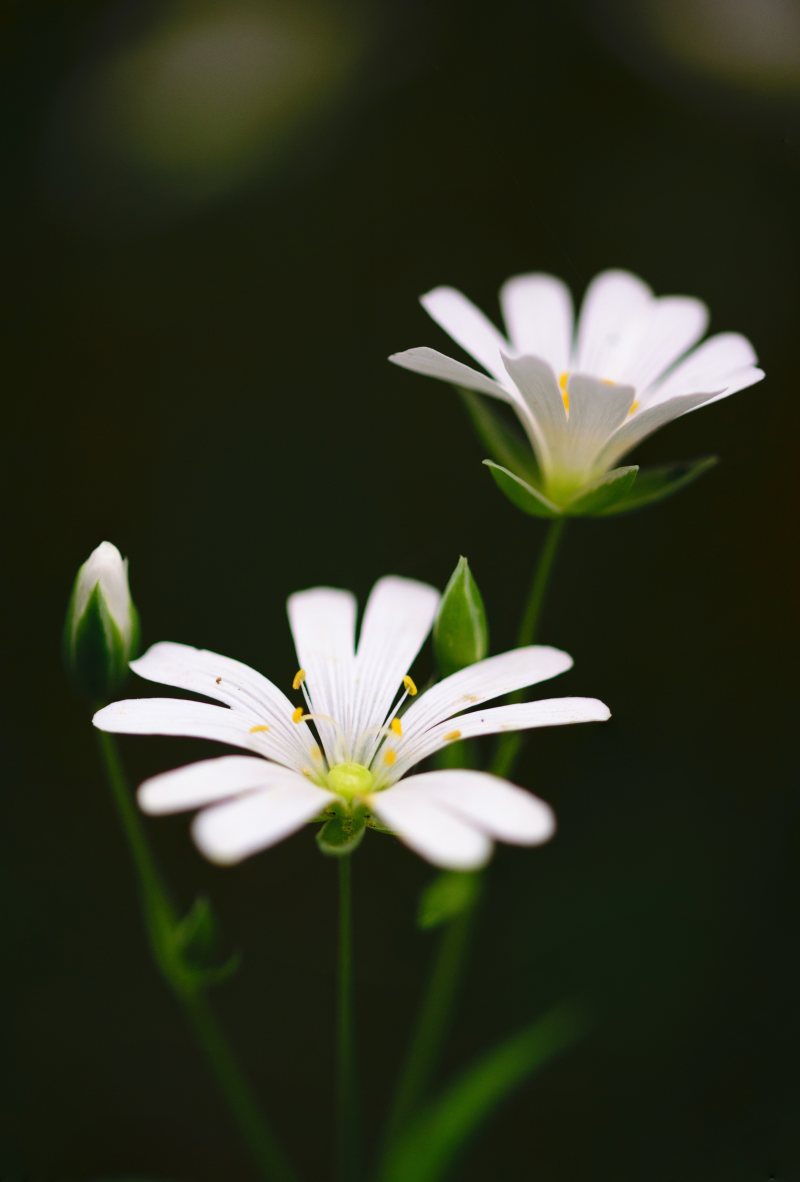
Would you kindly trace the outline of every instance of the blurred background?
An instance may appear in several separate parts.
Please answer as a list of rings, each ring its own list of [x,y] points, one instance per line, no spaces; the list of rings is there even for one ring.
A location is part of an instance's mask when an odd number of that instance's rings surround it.
[[[2,19],[6,405],[3,457],[6,551],[3,871],[5,879],[3,1182],[55,1182],[140,1176],[195,1182],[254,1176],[177,1012],[146,956],[127,854],[97,760],[86,711],[67,692],[58,659],[63,612],[76,568],[104,537],[127,553],[146,640],[177,639],[239,657],[286,684],[296,669],[283,608],[290,590],[325,581],[366,594],[376,576],[392,571],[444,584],[460,552],[468,555],[489,607],[494,651],[507,646],[544,530],[497,495],[457,398],[445,387],[387,365],[390,351],[449,344],[415,302],[432,285],[451,282],[496,316],[496,290],[508,275],[535,268],[563,276],[578,296],[596,270],[617,265],[641,273],[658,291],[700,295],[712,308],[712,330],[737,329],[753,339],[768,377],[765,383],[668,427],[632,457],[648,463],[719,453],[721,467],[676,499],[638,516],[573,525],[566,538],[541,635],[577,659],[556,692],[598,695],[613,706],[611,725],[534,735],[518,778],[555,805],[561,832],[545,849],[498,851],[443,1077],[562,997],[583,997],[595,1016],[591,1035],[521,1090],[478,1139],[455,1173],[461,1179],[725,1182],[800,1178],[796,929],[799,820],[796,759],[798,159],[800,9],[789,0],[567,0],[558,4],[295,0],[94,3],[6,6]],[[147,823],[160,859],[183,902],[208,891],[245,970],[215,995],[217,1011],[308,1178],[327,1179],[332,1139],[335,872],[306,833],[230,872],[201,861],[179,816]],[[436,939],[414,930],[416,899],[433,872],[397,844],[372,835],[355,858],[363,1123],[375,1133]],[[133,779],[212,753],[203,743],[134,738],[123,745]]]

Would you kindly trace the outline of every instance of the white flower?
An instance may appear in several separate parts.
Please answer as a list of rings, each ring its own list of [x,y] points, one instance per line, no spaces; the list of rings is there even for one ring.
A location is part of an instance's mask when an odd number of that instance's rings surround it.
[[[539,272],[512,278],[501,287],[500,298],[508,339],[461,293],[450,287],[438,287],[420,299],[427,312],[491,377],[429,348],[415,348],[390,357],[399,366],[504,400],[514,408],[535,453],[547,496],[560,503],[611,468],[640,441],[672,419],[752,385],[763,377],[750,342],[738,333],[718,333],[693,349],[707,328],[708,310],[700,300],[679,296],[656,297],[644,282],[626,271],[612,270],[599,274],[590,284],[574,331],[571,295],[562,280]]]
[[[320,587],[291,595],[287,607],[300,667],[292,687],[303,692],[306,707],[297,706],[267,678],[234,660],[179,644],[158,643],[131,666],[143,678],[214,698],[225,706],[179,699],[143,699],[113,703],[94,716],[95,726],[112,732],[190,736],[216,740],[254,753],[220,757],[171,771],[145,782],[139,790],[139,803],[148,813],[165,813],[211,806],[195,820],[193,832],[200,850],[217,863],[233,863],[282,839],[313,818],[327,818],[332,807],[365,809],[369,823],[386,826],[418,853],[442,868],[467,869],[482,865],[491,853],[493,839],[530,846],[547,840],[555,830],[551,808],[526,791],[489,774],[467,770],[443,770],[408,776],[413,766],[458,738],[609,718],[607,706],[591,698],[562,698],[480,709],[485,702],[546,680],[572,666],[571,657],[553,648],[532,646],[489,658],[448,677],[419,696],[408,670],[432,627],[440,596],[431,586],[389,576],[379,581],[369,596],[356,648],[356,600],[348,591]]]
[[[138,615],[130,595],[127,562],[113,544],[104,540],[92,553],[79,570],[75,580],[67,612],[65,631],[65,652],[68,669],[79,687],[91,696],[102,699],[117,691],[127,675],[129,662],[136,650],[139,632]]]

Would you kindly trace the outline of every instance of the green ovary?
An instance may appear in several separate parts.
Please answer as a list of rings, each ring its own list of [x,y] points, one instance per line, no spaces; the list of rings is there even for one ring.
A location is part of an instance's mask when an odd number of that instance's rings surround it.
[[[361,764],[353,762],[344,762],[335,765],[328,771],[326,779],[327,787],[333,792],[342,797],[349,799],[366,795],[372,790],[374,778],[369,769]]]

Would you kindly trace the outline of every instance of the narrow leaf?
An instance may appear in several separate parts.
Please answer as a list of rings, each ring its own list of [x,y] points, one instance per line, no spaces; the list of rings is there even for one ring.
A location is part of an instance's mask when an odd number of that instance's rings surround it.
[[[606,516],[632,511],[660,501],[674,494],[695,481],[718,463],[718,457],[710,456],[693,461],[689,461],[653,468],[640,470],[635,484],[625,497],[602,511],[599,515]]]
[[[522,433],[506,423],[500,411],[492,407],[490,398],[459,387],[459,392],[476,433],[494,460],[513,471],[520,472],[526,479],[535,481],[539,475],[534,454],[529,443]]]
[[[441,676],[445,677],[481,660],[486,656],[488,649],[488,629],[485,608],[481,593],[473,576],[466,558],[461,556],[444,592],[433,628],[433,642],[438,669]]]
[[[562,510],[531,485],[511,471],[487,459],[483,461],[489,469],[496,484],[511,503],[528,515],[547,518],[562,516]]]
[[[474,872],[445,871],[439,874],[436,879],[425,888],[420,897],[417,921],[420,928],[424,930],[430,930],[452,920],[474,907],[479,899],[481,888],[481,875]]]

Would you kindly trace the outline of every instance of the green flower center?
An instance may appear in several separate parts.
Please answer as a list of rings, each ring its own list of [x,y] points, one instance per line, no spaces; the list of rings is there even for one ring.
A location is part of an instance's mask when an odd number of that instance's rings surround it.
[[[366,766],[355,762],[345,762],[334,765],[328,772],[326,779],[327,787],[333,792],[347,799],[366,795],[372,790],[374,779],[372,774]]]

